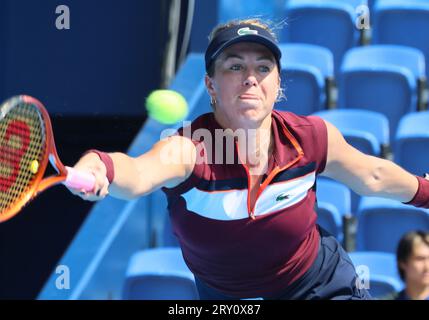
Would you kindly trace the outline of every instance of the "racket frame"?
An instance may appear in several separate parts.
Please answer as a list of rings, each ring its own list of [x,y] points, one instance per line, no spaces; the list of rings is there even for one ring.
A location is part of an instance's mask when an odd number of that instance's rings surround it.
[[[41,162],[39,162],[38,170],[28,190],[21,195],[9,209],[0,215],[0,223],[9,219],[16,215],[28,202],[34,198],[41,192],[52,186],[56,185],[65,181],[67,177],[67,170],[66,168],[59,158],[56,148],[53,133],[52,127],[49,115],[46,109],[40,101],[30,96],[25,95],[21,95],[9,99],[4,103],[9,103],[14,105],[21,103],[32,104],[37,108],[44,124],[45,132],[45,147],[42,153]],[[57,172],[59,175],[53,175],[43,178],[48,164],[48,160]],[[13,109],[12,105],[9,111]]]

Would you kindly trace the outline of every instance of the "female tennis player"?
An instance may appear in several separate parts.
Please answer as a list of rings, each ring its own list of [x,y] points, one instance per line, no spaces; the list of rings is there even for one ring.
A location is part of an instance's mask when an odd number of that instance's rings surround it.
[[[93,173],[98,183],[93,192],[71,191],[87,200],[101,200],[109,193],[114,197],[129,199],[143,196],[161,187],[166,194],[171,221],[187,265],[194,274],[201,299],[233,299],[259,297],[269,299],[370,299],[368,292],[359,287],[354,267],[348,256],[336,239],[316,224],[316,177],[322,175],[340,181],[361,195],[384,197],[419,206],[429,207],[429,181],[411,174],[392,162],[363,154],[346,143],[339,131],[331,124],[316,116],[299,116],[289,112],[274,111],[273,106],[281,92],[279,71],[281,54],[274,34],[267,24],[260,20],[252,19],[229,22],[213,29],[205,55],[206,76],[205,83],[210,96],[213,112],[202,115],[193,121],[190,127],[179,130],[178,134],[158,142],[146,153],[134,158],[121,153],[105,153],[95,150],[90,151],[79,160],[75,168]],[[226,139],[215,139],[220,131]],[[106,176],[113,182],[109,186],[106,182]]]

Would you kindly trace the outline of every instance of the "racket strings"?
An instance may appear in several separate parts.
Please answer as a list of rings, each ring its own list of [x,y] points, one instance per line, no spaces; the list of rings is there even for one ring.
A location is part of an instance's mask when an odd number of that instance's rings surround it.
[[[8,111],[5,117],[0,120],[0,221],[1,215],[6,213],[27,193],[34,182],[46,148],[46,133],[43,121],[37,108],[30,104],[20,103]]]

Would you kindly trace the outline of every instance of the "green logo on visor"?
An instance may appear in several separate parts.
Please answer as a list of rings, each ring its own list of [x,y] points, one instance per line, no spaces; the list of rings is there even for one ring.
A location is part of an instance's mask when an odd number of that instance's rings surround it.
[[[237,31],[238,35],[242,36],[245,35],[254,34],[258,34],[258,31],[256,30],[252,30],[248,27],[243,27],[245,28],[241,28]]]

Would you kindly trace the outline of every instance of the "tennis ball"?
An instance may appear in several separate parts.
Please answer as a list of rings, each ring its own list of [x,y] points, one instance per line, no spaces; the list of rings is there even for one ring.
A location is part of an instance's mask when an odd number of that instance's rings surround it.
[[[175,91],[171,90],[155,90],[147,97],[146,102],[146,107],[148,114],[150,118],[154,119],[163,124],[173,124],[178,122],[186,117],[188,113],[188,107],[187,102],[183,96],[179,93]]]
[[[36,174],[38,171],[39,166],[39,162],[37,160],[33,160],[30,165],[30,171],[34,174]]]

